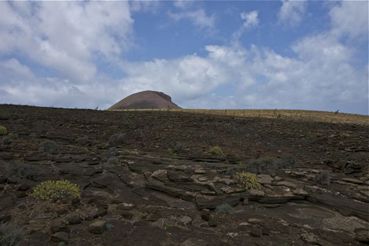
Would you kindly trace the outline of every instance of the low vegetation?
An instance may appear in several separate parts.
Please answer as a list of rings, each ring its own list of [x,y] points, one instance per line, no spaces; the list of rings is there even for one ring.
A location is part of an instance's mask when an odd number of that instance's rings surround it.
[[[22,229],[12,224],[4,223],[2,224],[0,224],[0,245],[3,246],[18,246],[23,238],[23,233]]]
[[[0,136],[6,135],[8,133],[7,128],[1,125],[0,126]]]
[[[345,113],[329,112],[320,111],[300,110],[291,110],[267,109],[263,110],[253,109],[243,109],[239,110],[235,109],[126,109],[124,110],[112,110],[115,111],[169,111],[191,113],[195,113],[216,115],[238,117],[247,117],[279,119],[279,118],[296,120],[320,122],[339,123],[369,124],[368,116],[364,115],[350,114]]]
[[[235,174],[235,178],[239,184],[248,190],[251,189],[260,189],[261,187],[260,183],[258,182],[257,177],[255,174],[242,171],[244,172],[239,172]]]
[[[78,185],[66,180],[49,180],[41,183],[34,188],[31,195],[35,198],[37,199],[51,201],[61,201],[72,200],[80,197],[80,189]]]
[[[223,157],[224,155],[224,153],[222,149],[220,149],[222,148],[218,146],[214,146],[210,148],[208,152],[212,155],[215,156],[219,157]]]

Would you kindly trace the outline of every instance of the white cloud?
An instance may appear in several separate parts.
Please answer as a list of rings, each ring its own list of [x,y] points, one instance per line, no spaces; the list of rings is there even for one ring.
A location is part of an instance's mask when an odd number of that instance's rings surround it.
[[[259,23],[258,12],[254,10],[255,11],[247,12],[241,12],[240,17],[243,22],[241,26],[237,31],[233,33],[231,42],[235,43],[239,42],[239,40],[243,35],[245,32],[252,28],[257,26]]]
[[[36,63],[59,72],[63,76],[81,81],[88,81],[96,75],[97,69],[94,59],[98,58],[109,59],[122,53],[128,45],[128,40],[132,22],[127,2],[108,2],[104,3],[98,2],[0,2],[0,11],[0,53],[8,54],[15,51],[20,52]]]
[[[171,60],[164,59],[147,62],[132,64],[127,68],[127,78],[122,81],[127,85],[131,85],[130,91],[137,91],[145,89],[163,90],[173,96],[182,106],[189,107],[225,108],[239,107],[260,108],[296,108],[330,110],[339,110],[365,113],[367,103],[367,83],[368,75],[366,69],[354,68],[353,50],[342,44],[333,36],[328,33],[306,37],[300,40],[292,47],[295,57],[289,57],[279,54],[272,50],[255,46],[248,49],[236,45],[230,46],[223,46],[211,45],[205,47],[207,54],[203,56],[193,55]],[[223,94],[222,88],[232,92]]]
[[[92,2],[75,3],[67,2],[58,3],[2,2],[0,6],[0,54],[8,55],[15,51],[20,52],[34,63],[60,71],[57,75],[42,76],[33,71],[27,63],[20,59],[13,58],[0,60],[0,103],[10,103],[93,108],[97,106],[105,108],[129,94],[141,90],[151,89],[163,91],[171,95],[183,107],[222,108],[246,107],[253,108],[296,108],[349,111],[363,113],[367,112],[368,78],[368,65],[359,68],[355,62],[354,55],[357,51],[354,47],[340,41],[341,35],[348,35],[352,38],[357,38],[363,35],[362,20],[355,24],[345,14],[344,8],[354,8],[345,4],[335,5],[330,13],[332,21],[332,29],[326,32],[307,36],[297,41],[291,48],[294,56],[285,56],[271,49],[255,46],[246,49],[237,42],[227,45],[205,45],[203,55],[188,55],[174,59],[154,59],[150,61],[138,62],[118,61],[123,63],[125,78],[112,80],[100,72],[95,60],[97,56],[107,60],[117,58],[127,48],[132,22],[127,4],[109,2],[104,8],[100,3]],[[188,11],[172,16],[175,20],[188,19],[201,28],[212,28],[215,20],[209,21],[205,11],[195,14]],[[248,12],[241,15],[242,20],[241,33],[259,24],[257,12]],[[342,20],[341,27],[338,20]]]
[[[242,20],[244,21],[243,26],[246,28],[250,28],[258,25],[259,24],[258,13],[257,11],[253,11],[249,12],[242,12],[240,15]]]
[[[299,24],[301,21],[306,10],[307,2],[304,0],[282,0],[282,5],[278,14],[279,21],[283,23],[291,26],[295,26]]]
[[[191,0],[174,0],[173,3],[175,7],[182,9],[189,8],[193,3],[193,1]]]
[[[170,12],[168,13],[169,17],[176,21],[184,20],[188,20],[194,24],[196,26],[201,29],[213,30],[215,23],[215,16],[213,15],[209,15],[202,9],[196,9],[198,10],[194,10],[179,12]]]
[[[349,36],[351,38],[368,38],[368,1],[343,1],[331,9],[330,14],[332,21],[332,32],[338,36],[345,35]]]

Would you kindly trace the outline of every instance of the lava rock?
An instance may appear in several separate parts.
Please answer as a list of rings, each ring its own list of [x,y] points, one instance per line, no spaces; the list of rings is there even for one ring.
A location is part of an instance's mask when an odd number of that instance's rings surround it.
[[[94,234],[102,234],[106,229],[106,221],[102,220],[97,220],[90,224],[88,228],[89,232],[90,232]]]

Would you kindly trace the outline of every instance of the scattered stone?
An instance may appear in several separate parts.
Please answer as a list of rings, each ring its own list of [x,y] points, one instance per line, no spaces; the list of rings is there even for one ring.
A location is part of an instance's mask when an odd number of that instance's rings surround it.
[[[121,203],[117,205],[117,209],[120,210],[130,210],[134,208],[135,206],[134,204],[130,203]]]
[[[182,246],[208,246],[208,243],[205,243],[207,242],[201,239],[195,238],[190,238],[186,240],[179,245]]]
[[[0,217],[0,223],[5,223],[10,221],[11,219],[11,214],[1,214]]]
[[[102,234],[106,229],[106,221],[102,220],[97,220],[90,224],[88,229],[89,231],[90,232],[94,234]]]
[[[179,221],[186,226],[190,225],[192,221],[192,218],[188,216],[184,216],[180,217]]]
[[[261,237],[263,235],[262,228],[259,226],[252,226],[250,232],[250,236],[255,237]]]
[[[215,218],[211,216],[209,219],[208,224],[209,227],[215,227],[219,224],[218,223]]]
[[[204,174],[207,172],[203,169],[195,169],[194,172],[196,174]]]
[[[362,169],[362,166],[358,163],[354,161],[348,161],[344,164],[343,169],[344,173],[347,174],[360,173]]]
[[[281,186],[285,186],[291,188],[296,188],[296,184],[293,183],[288,181],[280,181],[278,182],[274,185]]]
[[[220,188],[224,193],[228,194],[237,193],[245,191],[245,189],[241,188],[234,188],[229,186],[225,186]]]
[[[16,190],[21,191],[26,191],[30,189],[31,188],[29,184],[23,183],[18,187],[18,189]]]
[[[369,228],[369,223],[357,218],[358,217],[350,216],[352,217],[334,216],[336,217],[322,219],[322,223],[323,227],[332,230],[340,230],[352,233],[353,233],[360,230]]]
[[[66,225],[64,221],[60,220],[55,220],[57,221],[53,221],[50,226],[50,230],[52,233],[61,232],[61,231],[64,232],[69,232],[69,228]]]
[[[246,222],[242,222],[238,225],[238,229],[241,231],[247,231],[250,225],[250,223]]]
[[[319,240],[319,239],[315,234],[306,232],[304,233],[302,233],[301,236],[300,236],[303,241],[307,242],[307,243],[320,245]]]
[[[250,189],[249,192],[250,196],[264,197],[263,196],[265,195],[264,191],[255,189]]]
[[[210,217],[210,213],[209,210],[202,210],[201,213],[201,218],[206,221],[209,221]]]
[[[355,184],[363,184],[364,182],[358,179],[352,178],[342,178],[343,181]]]
[[[182,172],[178,171],[173,171],[169,170],[171,171],[167,171],[167,175],[169,180],[173,182],[191,182],[191,177]]]
[[[44,152],[50,154],[55,154],[57,153],[59,148],[57,144],[53,141],[48,140],[43,142],[42,142],[39,147],[39,151]]]
[[[71,213],[73,214],[68,214],[66,217],[67,222],[71,225],[81,224],[79,223],[81,223],[81,219],[80,215],[76,213]]]
[[[325,186],[326,186],[330,185],[331,181],[331,174],[327,171],[323,171],[321,172],[314,177],[314,181],[319,184]]]
[[[294,190],[293,193],[293,194],[301,196],[307,196],[308,195],[308,191],[307,193],[303,188],[298,188]]]
[[[54,242],[62,242],[67,243],[69,239],[69,234],[65,232],[60,231],[55,233],[51,236],[51,240]]]
[[[209,179],[206,177],[199,177],[198,180],[200,182],[205,182]]]
[[[281,204],[263,204],[263,207],[268,208],[277,208],[281,206]]]
[[[364,196],[367,197],[369,197],[369,190],[367,189],[363,189],[358,191],[360,192],[359,193]]]
[[[248,205],[249,203],[249,199],[246,197],[245,197],[242,202],[243,205]]]
[[[254,224],[258,224],[262,223],[262,220],[261,219],[253,218],[249,218],[248,221],[248,223]]]
[[[109,146],[115,147],[119,147],[121,145],[125,143],[126,139],[126,134],[124,133],[117,133],[115,134],[110,137],[108,142]]]
[[[167,175],[167,170],[164,170],[160,169],[155,171],[151,174],[151,177],[163,182],[167,181],[168,180]]]
[[[131,211],[123,210],[119,212],[121,213],[120,214],[122,217],[123,218],[127,220],[131,220],[134,216],[134,215]]]
[[[355,239],[360,242],[368,244],[369,242],[369,229],[367,228],[365,229],[360,229],[355,231]]]
[[[227,233],[227,237],[228,236],[232,238],[237,237],[239,234],[236,232],[231,232]]]
[[[274,179],[274,181],[278,182],[283,180],[283,178],[279,176],[275,176]]]
[[[260,184],[267,185],[265,184],[270,185],[272,183],[273,179],[270,175],[264,174],[260,174],[258,175],[257,176],[258,181]]]

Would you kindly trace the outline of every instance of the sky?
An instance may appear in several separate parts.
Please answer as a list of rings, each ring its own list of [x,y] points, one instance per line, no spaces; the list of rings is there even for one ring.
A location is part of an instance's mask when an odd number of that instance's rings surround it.
[[[368,1],[195,1],[187,0],[153,1],[20,1],[0,1],[0,103],[75,108],[94,108],[105,109],[126,96],[142,90],[158,90],[170,95],[173,101],[184,108],[237,109],[305,109],[368,114]]]

